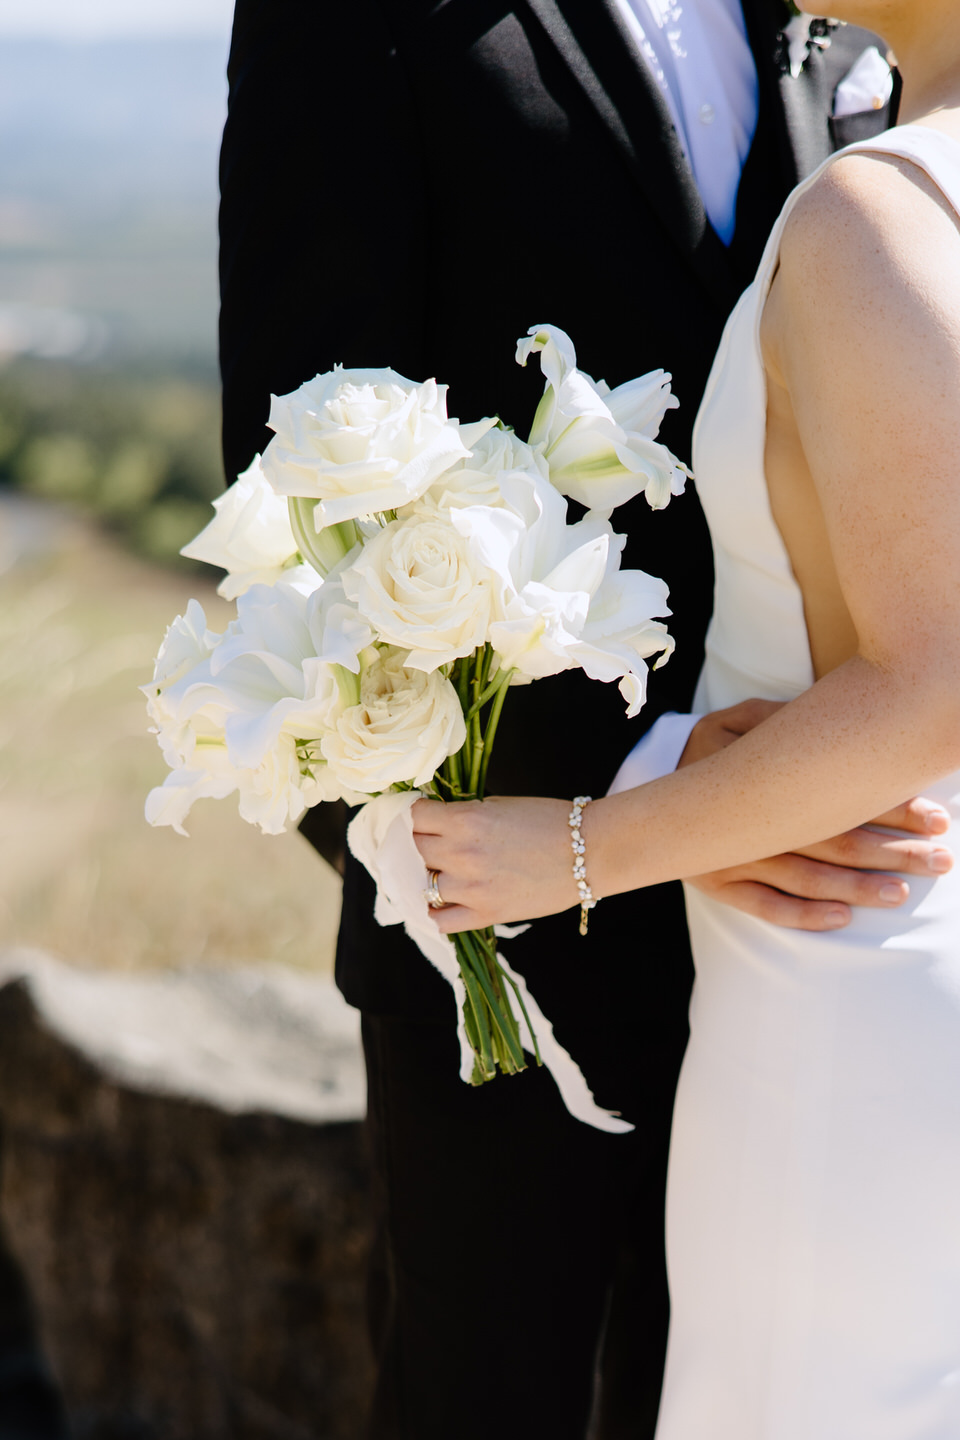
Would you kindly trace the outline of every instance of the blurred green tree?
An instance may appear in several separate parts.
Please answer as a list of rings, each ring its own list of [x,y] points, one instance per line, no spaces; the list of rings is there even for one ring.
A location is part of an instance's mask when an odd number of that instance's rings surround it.
[[[173,373],[161,369],[82,366],[23,359],[0,368],[0,484],[22,489],[39,497],[64,502],[96,518],[136,550],[156,560],[189,566],[178,554],[179,548],[209,521],[210,503],[223,489],[219,447],[219,388],[209,373]]]

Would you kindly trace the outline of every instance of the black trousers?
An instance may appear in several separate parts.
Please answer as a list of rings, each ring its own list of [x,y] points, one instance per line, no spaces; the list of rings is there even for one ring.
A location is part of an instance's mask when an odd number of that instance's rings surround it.
[[[378,1373],[368,1440],[586,1440],[651,1440],[656,1425],[668,1316],[663,1250],[664,1187],[672,1100],[687,1031],[644,1036],[641,1027],[616,1026],[582,1037],[593,1060],[590,1077],[600,1103],[629,1089],[633,1134],[608,1136],[570,1117],[548,1072],[535,1069],[473,1089],[458,1079],[459,1053],[452,1015],[448,1024],[364,1016],[377,1225],[370,1286],[370,1316]]]

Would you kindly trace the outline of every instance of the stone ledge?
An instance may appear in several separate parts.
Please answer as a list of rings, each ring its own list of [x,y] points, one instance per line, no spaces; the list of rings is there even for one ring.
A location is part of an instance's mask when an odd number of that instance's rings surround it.
[[[262,972],[206,972],[159,978],[89,974],[24,954],[4,957],[0,977],[0,1120],[3,1148],[2,1214],[14,1249],[26,1274],[47,1352],[63,1387],[77,1440],[354,1440],[361,1433],[372,1373],[364,1325],[364,1270],[369,1241],[366,1165],[361,1128],[362,1076],[353,1014],[309,977]]]
[[[32,950],[0,951],[0,984],[23,978],[44,1024],[118,1083],[152,1093],[197,1099],[233,1113],[262,1112],[315,1123],[361,1120],[365,1113],[365,1078],[358,1013],[348,1006],[330,980],[282,967],[183,970],[147,973],[109,973],[74,968]]]

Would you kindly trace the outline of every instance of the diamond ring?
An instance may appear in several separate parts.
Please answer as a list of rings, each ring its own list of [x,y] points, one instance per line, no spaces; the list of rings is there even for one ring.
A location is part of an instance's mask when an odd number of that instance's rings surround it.
[[[445,908],[447,904],[440,892],[438,884],[440,872],[428,868],[429,883],[424,892],[429,908],[434,909]]]

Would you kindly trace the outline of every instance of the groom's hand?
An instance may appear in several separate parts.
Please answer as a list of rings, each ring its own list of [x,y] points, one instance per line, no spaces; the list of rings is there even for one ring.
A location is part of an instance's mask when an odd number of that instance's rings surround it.
[[[919,797],[876,819],[872,825],[908,833],[908,838],[863,827],[800,851],[694,878],[690,883],[714,898],[754,916],[785,927],[819,931],[842,928],[850,922],[852,905],[895,909],[910,894],[904,875],[936,876],[947,872],[953,865],[952,853],[933,838],[949,829],[949,817],[939,805]],[[707,715],[695,726],[678,766],[688,765],[732,743],[781,708],[779,703],[750,699],[734,707]]]

